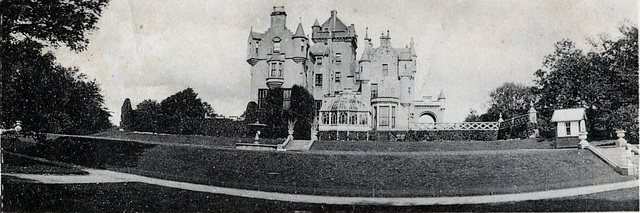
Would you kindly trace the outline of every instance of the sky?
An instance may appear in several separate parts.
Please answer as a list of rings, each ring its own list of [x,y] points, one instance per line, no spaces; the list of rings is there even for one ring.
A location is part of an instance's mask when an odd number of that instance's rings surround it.
[[[366,31],[374,45],[378,47],[380,34],[389,30],[392,47],[405,47],[413,37],[417,54],[416,97],[437,96],[441,89],[446,97],[444,122],[462,122],[472,108],[482,114],[487,109],[491,91],[508,81],[534,86],[534,71],[541,69],[544,57],[554,52],[554,43],[566,38],[574,41],[579,49],[590,50],[588,40],[598,41],[601,35],[617,38],[621,36],[617,29],[625,21],[638,25],[638,2],[634,0],[603,1],[599,0],[568,0],[564,1],[538,0],[501,0],[423,1],[417,0],[383,1],[332,1],[328,0],[302,1],[269,0],[265,1],[229,0],[203,1],[129,0],[111,0],[99,21],[98,30],[85,33],[90,41],[87,50],[79,53],[63,48],[53,50],[61,65],[78,67],[80,71],[99,83],[105,98],[105,105],[112,114],[111,122],[118,126],[120,119],[120,109],[125,99],[130,97],[133,107],[145,99],[160,101],[188,87],[193,88],[201,99],[211,104],[217,113],[229,116],[242,114],[249,100],[250,80],[250,66],[246,61],[247,39],[250,31],[265,32],[270,24],[270,14],[274,6],[284,6],[287,16],[287,28],[294,32],[299,22],[308,36],[311,32],[311,27],[316,19],[321,23],[330,17],[330,10],[337,10],[337,16],[347,25],[355,24],[359,47],[362,47]],[[358,60],[363,48],[357,48]]]

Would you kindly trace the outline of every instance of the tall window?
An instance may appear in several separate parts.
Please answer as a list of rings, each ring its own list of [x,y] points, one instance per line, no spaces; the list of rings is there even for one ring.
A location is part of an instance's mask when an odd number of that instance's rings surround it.
[[[379,112],[379,125],[382,126],[386,127],[389,126],[389,106],[380,106],[379,109],[378,114]]]
[[[280,51],[280,40],[279,38],[275,38],[273,42],[273,53],[279,53]]]
[[[382,64],[382,75],[384,76],[388,76],[388,64]]]
[[[321,74],[316,74],[315,77],[315,85],[318,86],[322,86],[323,82],[323,75]]]
[[[397,107],[393,106],[391,108],[391,127],[394,128],[395,128],[396,118],[396,108]]]
[[[278,78],[282,77],[282,62],[272,62],[270,63],[271,69],[270,77],[273,77]]]
[[[304,45],[301,45],[301,50],[300,48],[301,52],[304,52]]]
[[[266,99],[268,91],[267,89],[259,89],[258,94],[258,108],[260,109],[264,109]]]
[[[291,103],[291,89],[283,89],[283,109],[287,110],[290,109]]]
[[[322,65],[322,57],[320,56],[316,56],[316,65]]]
[[[336,56],[335,61],[337,62],[341,62],[341,53],[336,53],[335,58]]]
[[[341,74],[340,72],[336,72],[335,75],[335,82],[340,82]]]
[[[376,84],[371,84],[371,98],[375,98],[378,97],[378,85]]]
[[[566,122],[565,125],[566,131],[566,135],[571,135],[571,124],[570,122]]]

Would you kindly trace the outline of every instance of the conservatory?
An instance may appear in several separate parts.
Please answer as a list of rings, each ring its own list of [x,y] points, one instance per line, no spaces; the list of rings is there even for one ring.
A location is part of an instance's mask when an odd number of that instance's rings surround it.
[[[320,110],[319,131],[370,131],[371,115],[369,106],[358,99],[355,94],[349,93],[344,93],[335,97],[330,97],[324,98],[322,106]]]

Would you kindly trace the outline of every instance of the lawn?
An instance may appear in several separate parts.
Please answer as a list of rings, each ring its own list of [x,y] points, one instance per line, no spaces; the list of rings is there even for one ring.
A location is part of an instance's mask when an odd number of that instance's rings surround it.
[[[3,147],[17,147],[13,151],[60,161],[98,168],[104,168],[165,179],[229,187],[281,192],[324,195],[386,197],[411,196],[453,196],[499,194],[536,191],[608,183],[634,179],[618,174],[601,160],[587,150],[525,150],[466,152],[459,154],[448,152],[432,152],[420,154],[341,154],[278,152],[199,148],[179,146],[141,144],[129,141],[100,140],[69,138],[60,137],[56,141],[25,147],[2,143]]]
[[[7,212],[156,212],[278,212],[286,211],[341,212],[397,212],[462,211],[466,212],[475,211],[505,212],[528,211],[638,211],[638,188],[634,188],[579,196],[545,200],[501,203],[474,205],[444,205],[403,207],[385,206],[339,205],[326,205],[272,201],[189,191],[139,183],[68,184],[48,184],[28,183],[22,180],[10,177],[2,177],[3,188],[2,211]]]
[[[178,135],[160,134],[138,133],[122,131],[107,131],[91,135],[91,136],[104,137],[108,138],[141,141],[156,142],[169,143],[186,144],[201,145],[209,147],[229,147],[227,148],[235,147],[235,143],[241,142],[248,143],[253,143],[253,138],[240,138],[218,137],[195,135]],[[284,142],[284,139],[261,139],[261,143],[270,144],[280,144]]]

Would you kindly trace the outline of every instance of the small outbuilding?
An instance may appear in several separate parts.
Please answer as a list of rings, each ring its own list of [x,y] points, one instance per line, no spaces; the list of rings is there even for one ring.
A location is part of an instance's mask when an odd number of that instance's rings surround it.
[[[586,117],[586,108],[573,108],[571,109],[561,109],[555,110],[552,116],[551,122],[557,122],[557,138],[571,138],[578,137],[580,132],[586,132],[586,127],[585,123]]]

